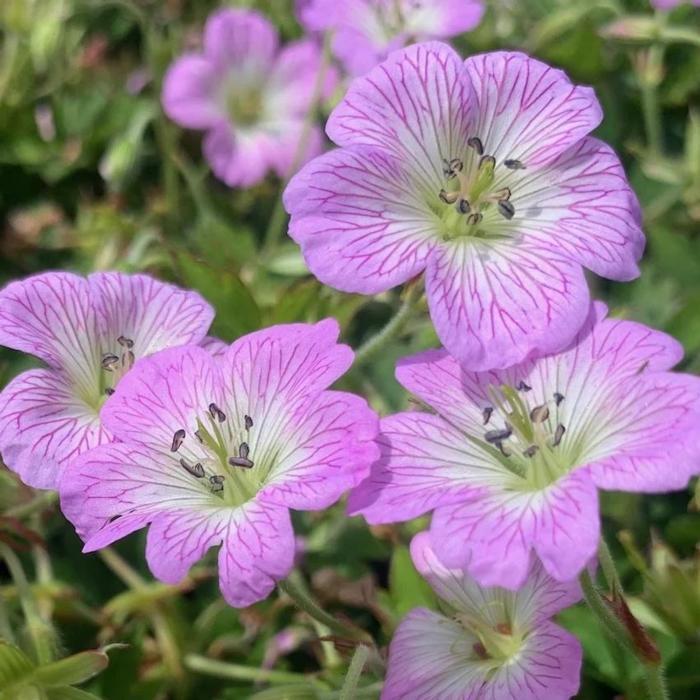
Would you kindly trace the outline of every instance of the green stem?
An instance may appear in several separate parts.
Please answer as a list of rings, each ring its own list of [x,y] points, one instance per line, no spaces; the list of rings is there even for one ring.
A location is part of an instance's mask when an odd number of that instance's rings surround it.
[[[370,648],[363,644],[359,644],[356,648],[352,658],[339,696],[339,700],[353,700],[356,696],[356,691],[365,665],[368,659],[370,652]]]
[[[234,680],[243,680],[281,684],[307,682],[314,682],[314,679],[302,674],[259,668],[219,661],[195,654],[189,654],[185,656],[184,663],[189,670],[208,675]]]
[[[105,564],[130,588],[137,590],[146,586],[146,581],[119,555],[112,549],[107,548],[99,550],[98,554]]]
[[[42,511],[43,509],[54,505],[58,500],[58,493],[51,491],[44,491],[39,493],[29,501],[10,508],[5,513],[5,517],[16,518],[22,518],[33,513]]]
[[[372,641],[364,631],[343,623],[325,611],[305,592],[288,578],[288,579],[278,582],[279,589],[289,596],[300,609],[319,622],[324,625],[332,632],[344,638],[360,641]]]
[[[664,670],[662,665],[655,665],[647,664],[645,665],[647,692],[650,700],[670,700],[670,696],[666,684]]]
[[[606,581],[611,591],[618,591],[621,595],[623,590],[619,576],[616,569],[613,557],[607,544],[603,538],[601,538],[598,551],[598,559]]]
[[[314,122],[322,95],[326,76],[330,66],[331,56],[330,48],[331,42],[330,33],[326,33],[324,37],[322,58],[316,78],[309,107],[306,113],[299,139],[289,170],[286,174],[280,188],[280,193],[265,231],[263,242],[263,250],[268,256],[274,248],[280,236],[286,220],[286,214],[283,202],[283,195],[286,184],[299,167],[307,151],[309,140],[313,130]]]
[[[400,333],[409,319],[414,307],[422,295],[422,288],[420,284],[414,283],[406,288],[403,301],[396,313],[380,331],[362,344],[357,350],[355,356],[355,367],[363,364],[373,357],[390,341]]]

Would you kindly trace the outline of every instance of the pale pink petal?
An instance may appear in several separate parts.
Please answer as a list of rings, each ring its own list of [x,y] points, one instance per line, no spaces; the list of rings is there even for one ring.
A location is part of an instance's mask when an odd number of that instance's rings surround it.
[[[535,352],[545,354],[562,350],[569,344],[586,319],[590,308],[589,292],[580,266],[557,258],[523,242],[516,247],[506,242],[470,240],[437,247],[430,256],[426,276],[426,287],[431,317],[441,340],[447,349],[470,369],[477,371],[510,366],[525,359]]]
[[[580,469],[543,490],[534,491],[503,489],[482,496],[476,501],[454,506],[444,506],[436,509],[430,531],[432,548],[448,567],[465,567],[480,584],[488,586],[495,585],[514,590],[525,582],[533,548],[549,574],[558,580],[565,581],[575,578],[595,554],[600,534],[597,492],[588,474]]]
[[[184,127],[194,129],[207,129],[227,118],[223,104],[219,97],[221,75],[212,62],[197,54],[186,54],[172,64],[164,77],[162,99],[163,109],[172,120]]]
[[[210,15],[204,31],[204,53],[220,73],[230,71],[234,80],[240,80],[254,76],[264,79],[271,67],[278,44],[277,32],[270,22],[260,13],[244,9],[224,8]]]
[[[276,121],[266,121],[259,124],[260,131],[265,137],[264,157],[269,168],[273,170],[280,178],[287,178],[295,172],[292,168],[297,169],[311,159],[319,155],[323,149],[323,135],[321,129],[315,126],[308,130],[304,121],[300,118],[289,119],[283,118]]]
[[[397,414],[382,419],[377,440],[382,454],[373,466],[369,477],[350,494],[349,513],[362,515],[369,523],[387,523],[407,520],[424,514],[436,507],[462,503],[476,499],[493,476],[500,477],[499,465],[471,443],[467,438],[439,417],[419,412]]]
[[[229,122],[221,122],[208,132],[203,142],[203,152],[215,175],[230,187],[249,187],[263,180],[267,169],[267,155],[272,146],[268,135],[258,130],[235,131]]]
[[[491,52],[468,58],[464,64],[471,79],[476,97],[478,120],[473,126],[473,135],[480,138],[487,153],[494,156],[499,163],[509,159],[521,161],[528,169],[550,162],[567,148],[575,144],[592,131],[602,120],[602,111],[592,88],[573,85],[564,73],[522,53],[512,52]]]
[[[359,147],[333,151],[316,159],[303,168],[291,181],[284,194],[285,206],[291,214],[289,235],[301,245],[306,261],[314,275],[325,283],[345,291],[372,293],[388,289],[420,273],[425,267],[428,254],[436,243],[439,220],[426,204],[411,176],[388,154],[375,149]]]
[[[587,267],[598,274],[616,280],[626,281],[639,276],[638,262],[644,250],[645,241],[641,226],[641,213],[638,201],[628,182],[618,157],[610,147],[595,138],[585,138],[542,167],[518,171],[517,181],[512,175],[512,199],[517,213],[513,221],[499,223],[502,227],[520,235],[556,256],[564,256]]]
[[[261,502],[277,504],[300,510],[313,510],[329,507],[348,489],[358,485],[369,473],[370,466],[378,456],[379,450],[375,443],[379,422],[376,415],[362,398],[348,393],[325,391],[309,406],[304,405],[292,418],[288,429],[278,436],[280,451],[258,497]]]
[[[184,290],[145,275],[128,275],[111,272],[91,274],[88,280],[104,345],[118,348],[117,338],[124,336],[134,341],[133,351],[138,358],[169,347],[191,343],[199,343],[204,337],[214,317],[214,310],[198,293]]]
[[[408,7],[404,10],[407,33],[420,37],[451,37],[469,31],[478,25],[484,12],[485,4],[482,0],[433,0],[429,2],[411,3],[409,0]]]
[[[64,466],[81,453],[99,444],[109,440],[109,434],[100,424],[96,406],[90,406],[76,394],[70,380],[58,370],[36,369],[21,374],[8,384],[0,395],[0,450],[5,464],[19,475],[25,483],[36,488],[56,489]]]
[[[212,356],[218,359],[223,357],[226,353],[230,345],[230,344],[218,338],[211,336],[207,336],[198,344],[203,348],[207,350]]]
[[[289,574],[294,564],[295,542],[289,512],[286,508],[252,500],[232,512],[228,527],[219,555],[219,568],[221,592],[228,603],[236,607],[246,607],[266,597],[275,587],[277,582]]]
[[[435,42],[412,46],[394,53],[383,63],[352,83],[345,97],[332,113],[327,124],[327,132],[331,139],[340,146],[363,145],[378,147],[402,161],[409,163],[414,174],[428,191],[437,193],[444,184],[443,160],[461,156],[466,150],[467,139],[472,136],[471,113],[474,103],[473,89],[459,57],[449,46]]]

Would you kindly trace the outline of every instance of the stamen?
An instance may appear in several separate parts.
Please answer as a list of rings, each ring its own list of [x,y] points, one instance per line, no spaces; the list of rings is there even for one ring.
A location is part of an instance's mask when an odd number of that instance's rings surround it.
[[[248,469],[252,468],[254,466],[254,462],[245,457],[230,457],[227,462],[232,466],[240,467]]]
[[[511,626],[507,623],[498,623],[496,626],[496,630],[501,634],[510,636],[513,634]]]
[[[249,455],[249,445],[244,442],[240,444],[239,451],[239,457],[246,459]]]
[[[463,163],[459,158],[455,158],[449,161],[449,166],[452,171],[457,172],[461,172],[463,169]]]
[[[440,200],[447,204],[453,204],[458,200],[460,196],[460,192],[448,192],[444,189],[440,189],[439,196]]]
[[[512,453],[504,446],[502,442],[498,442],[497,445],[504,457],[508,458],[510,457]]]
[[[197,478],[202,478],[206,475],[203,467],[201,463],[197,463],[193,465],[188,462],[183,457],[179,461],[181,466],[185,469],[188,473]]]
[[[482,142],[480,138],[476,137],[472,137],[468,139],[467,143],[469,147],[473,148],[478,155],[481,156],[484,154],[484,147]]]
[[[554,438],[552,443],[552,447],[557,447],[560,443],[566,430],[565,426],[562,424],[558,424],[554,434]]]
[[[107,387],[106,389],[105,387],[105,394],[108,396],[110,396],[114,394],[115,392],[116,391],[112,388]]]
[[[521,380],[516,387],[518,391],[520,391],[527,392],[532,390],[532,387],[522,380]]]
[[[125,347],[129,349],[133,348],[134,344],[133,340],[122,335],[117,338],[117,342],[123,347]]]
[[[539,448],[537,445],[530,445],[523,453],[523,455],[529,458],[532,458],[537,452]]]
[[[525,169],[526,166],[520,161],[516,159],[508,159],[503,162],[505,167],[512,170],[516,170]]]
[[[183,441],[186,435],[186,431],[183,429],[178,429],[173,436],[171,447],[171,452],[177,452],[182,444]]]
[[[494,409],[493,407],[489,406],[488,406],[484,408],[482,413],[483,417],[483,423],[484,425],[488,424],[489,421],[493,413]]]
[[[537,406],[532,409],[530,413],[530,418],[533,423],[542,423],[549,418],[549,409],[546,404],[542,404],[544,405]]]
[[[556,406],[559,406],[565,398],[564,395],[558,392],[555,392],[553,396]]]
[[[443,158],[443,173],[448,180],[456,177],[458,171],[460,173],[463,168],[463,163],[458,159],[452,159],[449,161]]]
[[[116,355],[112,353],[107,353],[102,356],[101,364],[102,368],[107,371],[112,371],[114,366],[118,363],[120,358]]]
[[[223,482],[225,477],[221,475],[213,475],[209,477],[209,480],[212,490],[214,493],[222,491],[224,487]]]
[[[467,200],[462,198],[458,201],[457,207],[458,211],[462,214],[469,214],[471,210],[471,206]]]
[[[506,200],[500,200],[498,203],[498,210],[501,215],[508,220],[510,220],[514,217],[515,213],[515,207],[510,201]]]
[[[467,219],[467,225],[475,225],[479,223],[483,220],[483,216],[480,212],[476,212],[469,215]]]
[[[507,426],[503,429],[490,430],[485,433],[484,437],[487,442],[491,444],[496,444],[500,442],[509,438],[512,434],[512,427],[508,424],[505,425]]]
[[[512,195],[510,188],[506,187],[493,193],[493,198],[499,201],[509,201]]]
[[[195,437],[200,443],[200,444],[204,444],[204,440],[199,430],[197,430],[193,432]]]
[[[245,415],[244,418],[245,428],[246,430],[250,430],[253,426],[253,420],[249,415]]]
[[[133,366],[135,361],[135,357],[134,353],[130,350],[122,354],[121,361],[122,367],[125,367],[130,370]]]
[[[496,162],[495,158],[490,155],[485,155],[480,158],[479,164],[479,170],[489,169],[492,170],[495,168]]]
[[[226,420],[226,416],[216,404],[212,402],[209,404],[208,409],[211,417],[218,420],[218,422],[222,423]]]

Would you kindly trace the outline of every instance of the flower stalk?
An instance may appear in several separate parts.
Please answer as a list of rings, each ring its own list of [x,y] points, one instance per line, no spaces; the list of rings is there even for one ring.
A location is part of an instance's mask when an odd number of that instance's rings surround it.
[[[364,668],[370,654],[370,648],[364,644],[358,644],[352,658],[339,696],[340,700],[353,700],[356,696],[356,691]]]

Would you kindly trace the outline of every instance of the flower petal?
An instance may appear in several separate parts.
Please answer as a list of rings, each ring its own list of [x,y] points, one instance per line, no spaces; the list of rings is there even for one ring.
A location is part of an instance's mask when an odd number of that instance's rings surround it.
[[[184,127],[194,129],[206,129],[227,118],[223,105],[218,95],[221,83],[221,75],[213,63],[203,56],[195,54],[186,54],[172,64],[164,77],[162,99],[163,108],[169,118]]]
[[[468,369],[476,371],[507,367],[523,360],[535,352],[545,354],[565,349],[586,319],[590,309],[588,289],[580,266],[557,258],[523,242],[516,246],[506,242],[493,242],[470,240],[441,246],[435,249],[429,258],[426,276],[426,287],[431,317],[442,342]]]
[[[482,0],[434,0],[429,3],[414,3],[406,13],[405,19],[406,25],[406,32],[411,35],[427,37],[451,37],[471,30],[479,24],[485,8]]]
[[[464,567],[481,585],[502,587],[515,590],[522,586],[529,570],[531,551],[533,547],[548,573],[557,580],[567,581],[576,577],[596,552],[600,531],[597,492],[586,470],[579,470],[565,477],[546,489],[532,492],[499,489],[481,496],[478,500],[461,505],[439,507],[435,511],[430,531],[432,548],[447,567]]]
[[[512,199],[516,207],[516,220],[500,224],[522,233],[527,240],[536,241],[538,246],[554,255],[563,256],[580,263],[602,276],[622,281],[633,279],[639,275],[638,262],[644,250],[645,241],[641,226],[641,213],[638,201],[628,182],[618,157],[610,147],[595,138],[585,138],[578,144],[570,148],[543,167],[520,171],[517,181],[513,177]]]
[[[285,578],[293,567],[295,552],[295,542],[289,512],[286,508],[252,500],[233,511],[219,555],[220,588],[225,600],[234,607],[245,607],[265,598],[274,588],[278,580]]]
[[[115,345],[118,336],[124,336],[134,341],[134,352],[141,357],[172,346],[199,343],[204,337],[214,317],[214,310],[198,293],[184,290],[145,275],[128,275],[110,272],[92,274],[88,279],[97,312],[100,331],[106,343]]]
[[[377,434],[379,421],[364,399],[348,393],[325,391],[309,406],[305,406],[292,417],[290,428],[278,436],[280,452],[259,496],[261,502],[277,504],[300,510],[328,508],[347,490],[356,485],[369,474],[370,465],[375,461],[379,452],[374,440]]]
[[[443,159],[449,160],[465,152],[467,140],[473,133],[470,125],[474,96],[470,81],[457,54],[447,45],[436,42],[428,42],[394,52],[386,61],[352,83],[344,99],[333,111],[327,123],[327,134],[339,146],[362,145],[378,147],[407,165],[428,191],[435,193],[444,185]]]
[[[398,414],[381,419],[380,433],[377,439],[381,452],[380,458],[374,463],[369,477],[352,492],[349,499],[349,513],[362,515],[370,523],[384,523],[409,520],[424,514],[436,507],[462,503],[477,498],[493,473],[499,475],[498,465],[493,464],[460,433],[439,417],[419,412]]]
[[[592,88],[573,85],[566,74],[522,53],[514,52],[491,52],[468,58],[464,64],[471,78],[476,98],[477,121],[472,126],[475,135],[480,138],[487,153],[494,156],[499,163],[508,159],[521,161],[528,169],[550,162],[567,148],[575,144],[594,129],[602,121],[602,111]]]
[[[245,132],[237,131],[227,122],[220,122],[207,133],[203,145],[203,152],[216,177],[231,187],[249,187],[263,180],[268,167],[268,155],[273,146],[268,135],[258,130]]]
[[[323,282],[345,291],[372,293],[385,290],[404,282],[422,271],[436,238],[437,220],[419,194],[416,184],[391,155],[375,149],[358,147],[333,151],[310,162],[291,181],[284,193],[285,206],[291,215],[289,235],[301,245],[306,261],[314,275]]]
[[[0,395],[0,449],[5,464],[19,475],[24,483],[36,488],[57,489],[61,473],[66,464],[82,452],[110,439],[106,430],[101,427],[96,409],[89,406],[77,396],[70,380],[57,370],[37,369],[22,373],[7,385]]]

